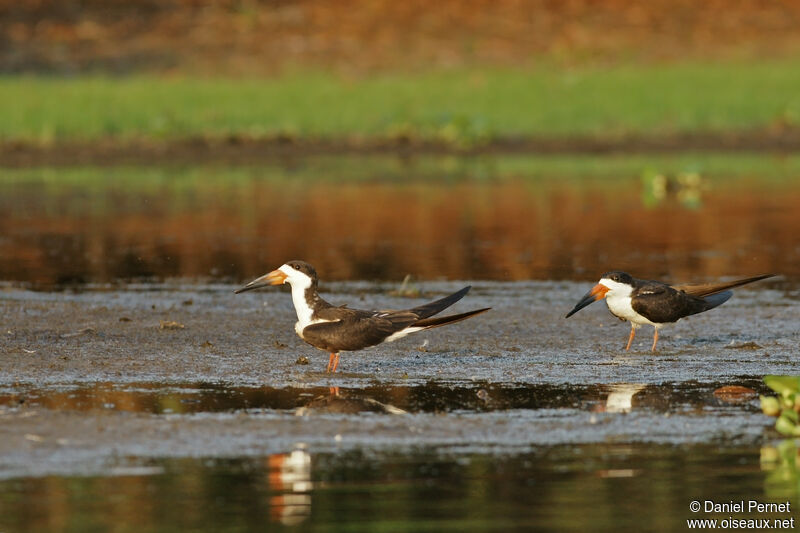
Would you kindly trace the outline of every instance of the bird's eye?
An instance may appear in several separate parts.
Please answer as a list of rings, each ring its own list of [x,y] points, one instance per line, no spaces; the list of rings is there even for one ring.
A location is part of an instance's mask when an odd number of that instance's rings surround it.
[[[300,266],[298,265],[294,265],[293,267],[294,269],[299,271],[300,270]]]

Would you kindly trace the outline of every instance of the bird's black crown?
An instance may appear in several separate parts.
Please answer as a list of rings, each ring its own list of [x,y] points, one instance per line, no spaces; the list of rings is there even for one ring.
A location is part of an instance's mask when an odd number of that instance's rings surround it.
[[[311,278],[315,283],[318,279],[316,271],[312,265],[303,261],[299,260],[292,260],[285,263],[289,266],[305,274]]]
[[[602,275],[600,279],[609,279],[616,282],[631,285],[633,282],[633,278],[628,274],[624,272],[618,271],[611,271]]]

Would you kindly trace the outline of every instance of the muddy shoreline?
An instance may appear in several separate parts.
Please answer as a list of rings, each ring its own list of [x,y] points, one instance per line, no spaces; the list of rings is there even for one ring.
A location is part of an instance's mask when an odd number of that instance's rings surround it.
[[[453,311],[491,305],[492,311],[477,319],[364,351],[343,354],[339,374],[324,374],[326,355],[302,343],[293,332],[294,315],[289,296],[279,289],[234,297],[231,285],[168,284],[107,291],[43,293],[8,287],[0,293],[0,308],[5,319],[0,343],[3,359],[0,372],[0,478],[110,472],[132,458],[185,457],[252,457],[288,451],[300,441],[315,453],[350,449],[399,450],[430,446],[440,450],[473,450],[482,453],[515,453],[536,447],[593,443],[658,443],[675,445],[720,442],[754,445],[776,438],[769,419],[760,413],[756,392],[764,392],[761,377],[768,373],[800,374],[795,348],[800,331],[800,307],[789,290],[760,288],[741,290],[722,308],[679,323],[662,334],[659,353],[649,352],[649,332],[640,334],[629,354],[622,349],[628,331],[599,304],[566,321],[562,313],[584,292],[585,284],[570,282],[476,282],[470,294]],[[346,282],[326,285],[326,297],[356,307],[403,307],[419,301],[390,295],[381,284]],[[730,401],[713,393],[724,384],[752,387],[754,394]],[[462,283],[434,282],[425,284],[426,297],[447,293]],[[376,402],[399,409],[375,409]]]
[[[137,289],[69,293],[33,292],[9,287],[0,292],[0,307],[5,317],[1,344],[6,357],[0,373],[0,385],[33,384],[40,386],[82,382],[144,382],[179,383],[203,381],[244,385],[361,387],[370,384],[423,384],[429,381],[450,382],[593,384],[597,383],[715,381],[733,377],[800,371],[800,365],[793,353],[800,322],[800,307],[791,288],[738,290],[734,298],[718,310],[684,320],[662,332],[663,350],[650,354],[651,332],[641,331],[630,354],[620,349],[627,339],[628,327],[612,317],[601,302],[566,321],[563,317],[585,290],[585,282],[473,282],[473,291],[452,310],[459,313],[471,308],[492,307],[492,311],[470,322],[342,356],[340,371],[334,377],[323,373],[327,355],[303,343],[294,333],[295,317],[290,298],[281,289],[234,296],[233,285],[196,286],[189,284],[142,285]],[[331,300],[358,308],[404,308],[424,299],[389,296],[383,283],[340,282],[327,284],[324,290]],[[433,298],[461,287],[465,282],[425,282],[424,297]],[[300,356],[307,356],[310,365],[295,364]]]

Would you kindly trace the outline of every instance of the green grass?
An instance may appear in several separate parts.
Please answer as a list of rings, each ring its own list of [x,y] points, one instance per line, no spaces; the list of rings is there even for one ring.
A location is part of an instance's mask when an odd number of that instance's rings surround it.
[[[489,70],[444,72],[414,76],[384,75],[371,78],[350,80],[323,73],[297,73],[270,80],[199,79],[143,77],[117,78],[97,77],[68,79],[64,78],[0,77],[0,139],[48,142],[70,139],[126,138],[149,138],[156,139],[237,134],[259,137],[278,134],[302,137],[409,137],[472,142],[498,136],[651,133],[714,131],[765,127],[777,121],[800,126],[800,60],[768,63],[728,64],[685,64],[572,69]]]

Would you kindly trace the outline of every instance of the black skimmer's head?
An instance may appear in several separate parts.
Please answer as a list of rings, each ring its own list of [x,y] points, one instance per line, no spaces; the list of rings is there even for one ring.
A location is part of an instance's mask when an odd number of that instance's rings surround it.
[[[590,304],[607,297],[629,297],[635,288],[635,282],[634,278],[625,272],[617,271],[611,271],[604,274],[596,285],[584,295],[571,311],[564,318],[568,318]]]
[[[246,285],[234,291],[236,294],[267,286],[288,283],[294,288],[305,289],[312,288],[316,288],[318,281],[317,274],[313,266],[303,261],[297,260],[293,260],[287,262],[277,269],[270,272],[252,281]]]

